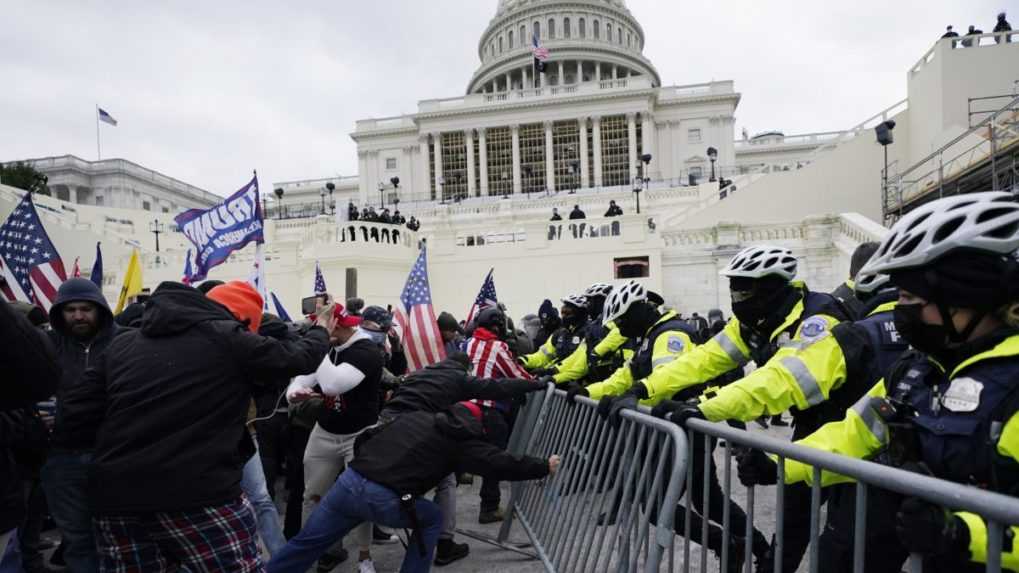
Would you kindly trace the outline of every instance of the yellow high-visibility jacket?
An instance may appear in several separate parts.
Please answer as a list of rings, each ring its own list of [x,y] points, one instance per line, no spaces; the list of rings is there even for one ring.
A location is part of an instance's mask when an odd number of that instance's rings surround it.
[[[588,371],[588,349],[587,342],[582,342],[580,346],[568,357],[561,361],[558,367],[558,372],[554,376],[554,383],[559,384],[580,380],[586,376]],[[603,357],[615,352],[627,342],[627,338],[621,335],[614,323],[610,323],[608,332],[604,338],[597,343],[594,350],[597,356]],[[624,358],[629,352],[624,349]]]

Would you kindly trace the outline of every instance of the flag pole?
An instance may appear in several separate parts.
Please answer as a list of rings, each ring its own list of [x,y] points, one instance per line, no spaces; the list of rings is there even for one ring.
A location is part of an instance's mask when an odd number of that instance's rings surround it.
[[[99,109],[97,103],[95,106],[96,128],[97,152],[97,161],[101,159],[100,131],[99,120]]]

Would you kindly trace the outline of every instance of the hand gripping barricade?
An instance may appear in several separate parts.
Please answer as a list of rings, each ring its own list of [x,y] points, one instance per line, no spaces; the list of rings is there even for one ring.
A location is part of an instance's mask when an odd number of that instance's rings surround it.
[[[663,557],[674,553],[673,519],[682,491],[687,449],[685,434],[677,426],[638,412],[624,412],[618,429],[610,426],[596,414],[596,401],[580,397],[574,405],[566,401],[566,393],[551,386],[547,392],[531,394],[526,405],[520,410],[508,448],[511,453],[545,457],[557,453],[563,457],[559,473],[541,482],[518,482],[512,485],[510,504],[511,513],[504,522],[497,541],[505,544],[515,517],[525,531],[536,554],[548,571],[568,572],[621,571],[659,571]]]

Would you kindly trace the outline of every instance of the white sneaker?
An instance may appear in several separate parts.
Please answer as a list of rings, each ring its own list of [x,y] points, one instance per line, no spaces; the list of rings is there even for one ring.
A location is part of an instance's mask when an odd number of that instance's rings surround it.
[[[358,568],[358,573],[376,573],[376,570],[374,566],[373,560],[369,559],[359,561]]]

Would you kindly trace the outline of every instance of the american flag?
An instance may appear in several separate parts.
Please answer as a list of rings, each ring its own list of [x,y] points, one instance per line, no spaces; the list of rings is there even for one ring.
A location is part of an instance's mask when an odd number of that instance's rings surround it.
[[[532,37],[532,43],[533,47],[532,52],[535,59],[541,62],[545,61],[549,58],[550,54],[549,50],[541,45],[537,34],[535,33]]]
[[[79,257],[76,257],[73,264],[71,276],[75,278],[80,278],[81,274],[79,264]]]
[[[401,296],[402,307],[395,310],[394,317],[400,327],[409,365],[409,371],[413,372],[426,366],[440,361],[445,358],[444,346],[433,309],[427,273],[426,249],[422,248],[419,256],[411,271]]]
[[[326,285],[318,262],[316,261],[314,292],[315,295],[322,295],[327,293]]]
[[[475,317],[477,313],[486,308],[494,306],[498,304],[493,275],[494,269],[490,269],[476,298],[467,316],[465,324],[470,324]]]
[[[66,277],[64,266],[60,257],[45,231],[32,201],[31,194],[27,192],[0,229],[0,271],[6,280],[1,290],[8,301],[19,300],[34,303],[48,311],[56,297],[57,290]]]

